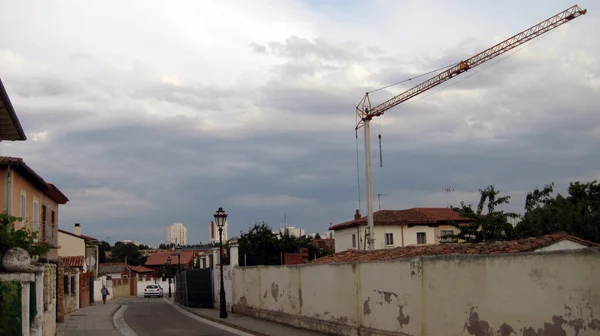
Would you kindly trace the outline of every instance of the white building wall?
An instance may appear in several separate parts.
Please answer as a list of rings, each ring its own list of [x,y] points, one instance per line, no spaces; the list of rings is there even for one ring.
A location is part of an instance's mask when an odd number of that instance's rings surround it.
[[[417,245],[417,233],[424,232],[426,236],[426,244],[434,244],[436,240],[435,239],[435,227],[421,226],[417,226],[410,227],[406,226],[404,228],[404,238],[405,246]]]
[[[165,244],[187,245],[187,229],[183,223],[176,223],[165,226]]]
[[[564,250],[571,250],[584,248],[588,248],[587,246],[574,242],[567,240],[563,240],[553,244],[534,251],[537,252],[553,251]]]

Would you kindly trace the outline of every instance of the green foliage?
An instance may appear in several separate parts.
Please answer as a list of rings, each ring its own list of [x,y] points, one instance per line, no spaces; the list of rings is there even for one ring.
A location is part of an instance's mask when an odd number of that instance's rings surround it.
[[[25,228],[15,230],[14,223],[21,220],[19,217],[10,216],[5,212],[0,214],[0,261],[3,254],[10,249],[18,247],[25,249],[31,256],[39,256],[49,251],[50,245],[46,243],[36,243],[35,240],[37,237],[37,232],[31,232]]]
[[[104,252],[111,251],[111,247],[109,243],[105,241],[101,241],[99,247],[99,263],[104,263],[108,262],[107,258],[106,257],[106,253]]]
[[[112,260],[119,262],[125,262],[126,258],[128,264],[136,266],[140,265],[142,261],[142,256],[138,248],[135,244],[131,243],[116,243],[114,247],[112,248],[111,252],[111,256]]]
[[[292,236],[287,231],[283,234],[274,234],[272,230],[265,222],[257,223],[246,233],[242,232],[238,240],[240,264],[249,266],[258,265],[281,265],[281,254],[299,252],[301,248],[309,248],[309,258],[320,257],[329,252],[327,251],[320,251],[314,248],[312,243],[313,239],[307,236],[299,237]]]
[[[151,248],[147,245],[141,244],[138,247],[138,248],[141,252],[141,250],[147,250]]]
[[[19,335],[21,315],[20,288],[19,283],[15,281],[9,282],[0,282],[0,335]]]
[[[574,182],[570,183],[567,197],[559,194],[552,198],[554,187],[553,183],[545,186],[542,190],[536,189],[527,194],[525,208],[526,212],[521,222],[514,228],[520,237],[538,236],[562,231],[600,244],[600,185],[595,180],[587,183]]]
[[[177,272],[177,267],[171,264],[172,265],[168,264],[164,263],[166,264],[161,265],[157,274],[157,277],[162,279],[173,278]]]
[[[506,196],[498,197],[499,193],[492,184],[486,188],[479,190],[481,195],[479,203],[476,209],[473,209],[471,205],[466,205],[461,201],[461,207],[452,207],[457,210],[461,216],[472,219],[472,223],[464,224],[452,223],[460,232],[452,237],[452,238],[467,242],[476,242],[506,240],[513,239],[515,235],[513,227],[508,221],[508,218],[517,218],[520,216],[511,212],[498,211],[496,208],[501,205],[509,203],[510,196]],[[486,214],[483,210],[487,210]]]

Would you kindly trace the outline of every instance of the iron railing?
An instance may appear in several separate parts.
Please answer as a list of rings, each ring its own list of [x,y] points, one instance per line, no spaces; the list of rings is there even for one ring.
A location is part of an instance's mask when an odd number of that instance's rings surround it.
[[[37,232],[37,237],[36,242],[42,242],[56,245],[57,241],[57,236],[55,231],[57,231],[57,224],[52,223],[48,221],[32,221],[31,228],[32,232]]]

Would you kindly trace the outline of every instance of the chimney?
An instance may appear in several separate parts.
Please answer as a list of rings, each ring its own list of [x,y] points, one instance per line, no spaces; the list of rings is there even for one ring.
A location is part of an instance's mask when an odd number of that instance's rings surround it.
[[[81,234],[81,227],[80,223],[75,223],[74,226],[74,231],[73,233],[78,236],[82,235]]]
[[[361,218],[362,217],[358,208],[355,212],[354,219],[357,220]]]

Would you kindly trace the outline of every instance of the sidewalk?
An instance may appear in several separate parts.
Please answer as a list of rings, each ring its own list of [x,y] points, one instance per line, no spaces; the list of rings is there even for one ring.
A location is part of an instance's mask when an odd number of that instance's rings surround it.
[[[95,305],[86,307],[75,311],[70,314],[65,316],[65,323],[57,323],[57,336],[95,335],[120,336],[122,335],[116,328],[113,322],[113,315],[121,306],[120,302],[123,298],[113,298],[104,305],[101,301],[95,303]]]
[[[228,318],[224,319],[219,318],[219,309],[197,308],[192,308],[183,306],[173,302],[173,299],[164,298],[165,300],[198,316],[207,320],[227,326],[241,331],[259,336],[279,336],[283,335],[288,336],[324,336],[327,334],[297,328],[283,324],[228,312]]]

